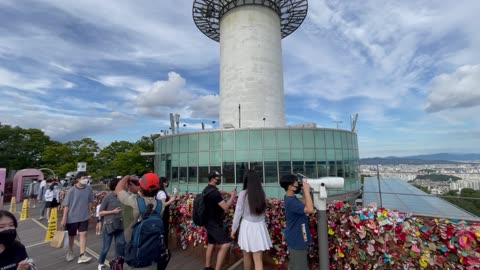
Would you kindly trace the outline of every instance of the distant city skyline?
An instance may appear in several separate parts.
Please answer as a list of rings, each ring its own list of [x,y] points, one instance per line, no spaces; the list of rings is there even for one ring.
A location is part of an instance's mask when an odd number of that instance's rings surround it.
[[[169,128],[168,112],[181,114],[180,132],[200,131],[203,121],[206,129],[218,128],[219,98],[219,45],[199,32],[191,17],[192,1],[67,1],[24,1],[2,0],[0,6],[0,122],[25,128],[40,128],[53,139],[63,142],[89,137],[103,146],[118,140],[135,141],[143,137]],[[308,15],[302,26],[282,42],[287,126],[313,122],[319,127],[350,129],[350,116],[359,113],[358,128],[360,157],[406,156],[437,153],[480,153],[480,106],[480,37],[478,33],[480,1],[459,2],[451,0],[438,2],[400,1],[320,1],[309,1]]]

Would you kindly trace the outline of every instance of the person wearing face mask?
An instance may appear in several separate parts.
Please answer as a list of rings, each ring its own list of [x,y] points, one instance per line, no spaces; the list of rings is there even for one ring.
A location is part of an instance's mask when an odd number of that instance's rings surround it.
[[[164,226],[164,235],[165,245],[167,249],[168,247],[168,237],[169,227],[170,209],[170,205],[175,201],[175,197],[168,194],[167,195],[166,189],[169,185],[169,180],[165,177],[160,177],[160,188],[156,196],[157,200],[162,200],[164,207],[165,205],[164,210],[162,216],[162,218]]]
[[[50,185],[45,193],[45,206],[47,209],[47,215],[46,213],[47,220],[49,220],[51,209],[56,208],[58,207],[59,203],[59,193],[58,184],[54,183]]]
[[[30,207],[35,208],[36,206],[38,193],[39,191],[40,184],[39,184],[37,179],[33,179],[32,183],[30,183],[28,190],[29,199],[29,203]]]
[[[86,245],[88,229],[88,225],[90,217],[90,211],[94,197],[92,188],[88,184],[88,178],[86,172],[78,172],[75,178],[77,182],[68,191],[62,203],[63,209],[63,215],[61,225],[68,231],[69,239],[69,250],[66,256],[67,261],[74,261],[73,247],[76,234],[79,233],[80,243],[80,254],[77,263],[87,263],[93,258],[86,255]]]
[[[299,270],[309,269],[308,264],[307,249],[311,241],[311,235],[309,229],[307,214],[313,214],[315,210],[314,211],[313,203],[310,192],[310,186],[304,178],[302,187],[299,183],[297,176],[292,174],[281,176],[280,182],[280,186],[286,190],[286,196],[284,197],[286,222],[285,236],[289,252],[289,262],[288,269]],[[295,196],[303,189],[304,204]]]
[[[221,182],[222,175],[217,171],[210,171],[208,178],[208,186],[203,190],[207,220],[205,227],[207,232],[208,244],[206,253],[205,270],[210,270],[214,269],[220,270],[230,247],[231,240],[226,231],[223,221],[225,213],[233,204],[236,197],[236,189],[231,192],[226,192],[218,189],[217,187]],[[217,256],[215,269],[211,265],[214,250],[216,245],[220,246]],[[222,196],[230,195],[230,199],[226,202]]]
[[[25,246],[16,240],[17,236],[16,228],[18,227],[18,223],[14,215],[9,212],[4,210],[0,210],[0,269],[5,270],[29,270],[29,265],[27,261],[28,257]]]

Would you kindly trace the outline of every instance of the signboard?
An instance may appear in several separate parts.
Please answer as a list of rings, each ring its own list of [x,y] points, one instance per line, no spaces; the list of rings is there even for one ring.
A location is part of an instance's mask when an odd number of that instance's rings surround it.
[[[85,162],[78,162],[77,165],[77,171],[80,172],[86,172],[87,163]]]

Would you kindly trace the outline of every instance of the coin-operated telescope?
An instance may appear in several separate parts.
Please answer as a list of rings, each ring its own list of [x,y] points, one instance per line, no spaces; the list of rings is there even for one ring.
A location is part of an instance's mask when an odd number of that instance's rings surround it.
[[[317,227],[319,251],[319,262],[320,270],[329,270],[328,231],[328,219],[326,210],[327,196],[327,189],[344,189],[344,178],[340,177],[325,177],[313,179],[297,173],[297,176],[299,180],[299,184],[303,184],[303,180],[307,180],[310,185],[311,189],[312,197],[314,205],[317,210]]]

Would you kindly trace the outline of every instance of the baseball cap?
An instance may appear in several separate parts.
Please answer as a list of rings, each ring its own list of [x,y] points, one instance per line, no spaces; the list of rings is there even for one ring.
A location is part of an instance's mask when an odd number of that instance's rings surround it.
[[[220,174],[218,171],[214,170],[216,171],[211,171],[209,174],[208,179],[212,179],[211,178],[223,176],[223,174]]]
[[[147,190],[152,190],[159,189],[159,177],[154,173],[145,173],[139,180],[139,184],[142,189]]]

